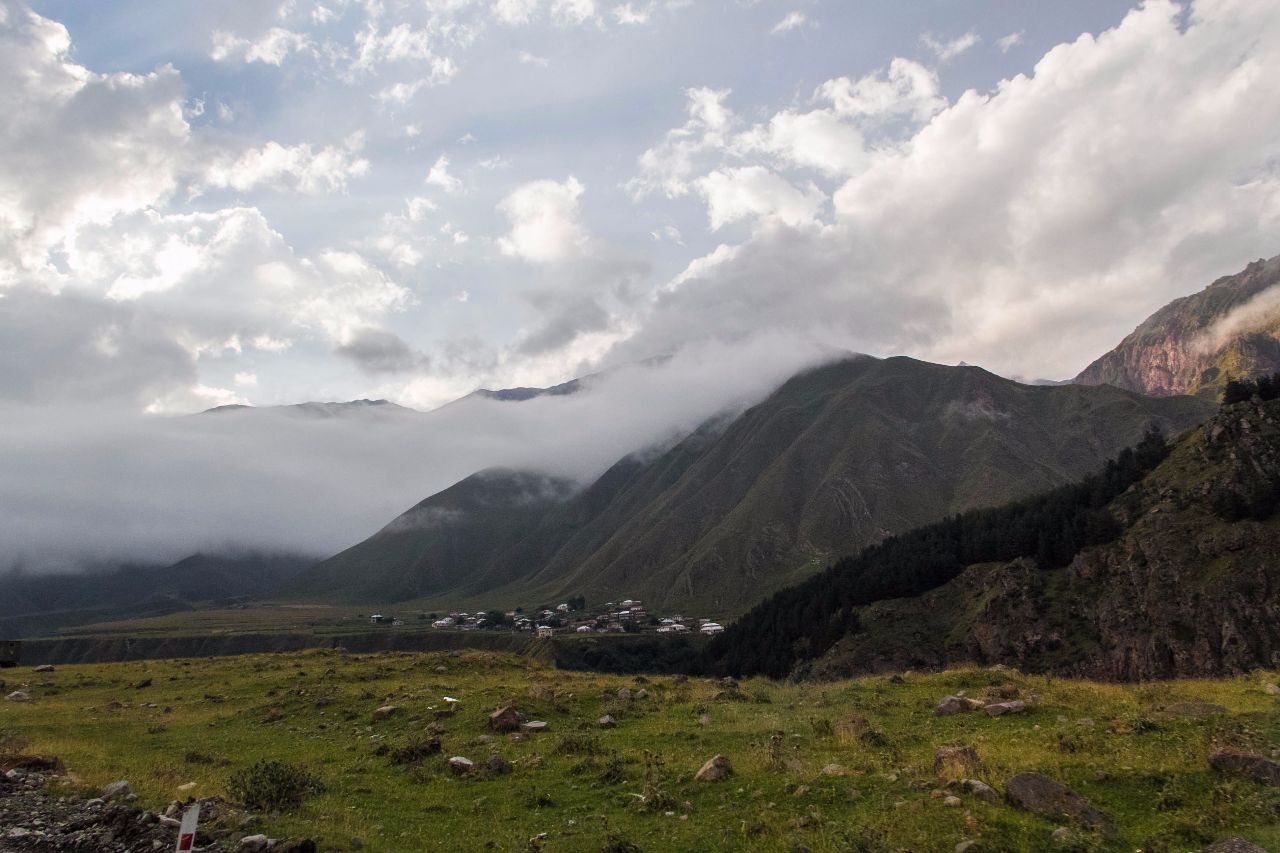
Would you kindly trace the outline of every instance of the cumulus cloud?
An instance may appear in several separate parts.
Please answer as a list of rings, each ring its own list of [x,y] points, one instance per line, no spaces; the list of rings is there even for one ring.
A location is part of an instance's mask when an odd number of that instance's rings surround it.
[[[449,173],[450,162],[448,156],[441,154],[429,171],[424,181],[428,185],[439,187],[447,192],[455,192],[461,188],[461,181]]]
[[[1015,375],[1067,376],[1111,346],[1143,315],[1256,257],[1272,254],[1280,220],[1280,142],[1268,129],[1280,124],[1280,8],[1258,0],[1203,0],[1185,17],[1177,4],[1152,0],[1098,36],[1086,35],[1048,51],[1030,75],[1004,80],[991,93],[967,92],[950,106],[940,100],[931,72],[895,61],[882,87],[833,81],[819,89],[834,110],[868,134],[874,129],[862,117],[897,116],[909,129],[867,146],[865,160],[850,159],[832,196],[833,219],[826,226],[797,228],[776,219],[729,252],[720,251],[655,296],[650,314],[615,354],[660,351],[701,335],[733,340],[761,323],[813,333],[862,351],[914,354],[953,363],[962,359]],[[799,147],[760,144],[771,130],[729,135],[722,159],[694,166],[680,177],[698,186],[753,147],[738,144],[745,134],[759,154]],[[705,196],[713,222],[716,197]],[[676,142],[695,136],[680,128]]]
[[[702,154],[724,148],[728,142],[734,116],[724,103],[731,91],[700,87],[686,90],[688,121],[682,126],[669,131],[658,145],[645,151],[639,159],[639,171],[626,185],[634,200],[639,200],[659,191],[671,198],[687,194],[690,189],[690,179],[695,175],[696,161]]]
[[[552,263],[566,259],[583,247],[588,237],[579,217],[578,200],[586,188],[571,175],[566,181],[540,180],[523,184],[507,195],[499,205],[499,211],[510,221],[511,231],[498,242],[503,253],[536,264]]]
[[[370,162],[358,155],[365,142],[362,134],[355,134],[339,146],[327,146],[317,150],[307,143],[286,147],[276,142],[269,142],[262,147],[223,157],[210,164],[203,177],[203,186],[213,188],[230,188],[243,192],[262,186],[297,190],[310,194],[342,190],[346,187],[348,179],[368,174]]]
[[[727,224],[751,217],[774,218],[790,227],[801,227],[813,222],[826,202],[826,195],[811,183],[802,190],[779,176],[760,166],[751,166],[715,171],[696,182],[699,190],[706,200],[711,227],[714,231]]]

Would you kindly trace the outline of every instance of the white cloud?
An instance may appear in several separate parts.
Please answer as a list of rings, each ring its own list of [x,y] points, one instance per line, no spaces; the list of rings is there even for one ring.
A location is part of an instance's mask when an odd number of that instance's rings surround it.
[[[931,34],[926,33],[920,37],[921,44],[933,53],[940,61],[945,62],[965,52],[977,44],[980,40],[976,33],[970,31],[952,40],[943,41]]]
[[[776,35],[783,34],[802,27],[809,23],[806,15],[799,11],[792,11],[779,21],[771,30],[771,34]]]
[[[251,372],[243,371],[234,374],[233,381],[236,385],[250,388],[257,387],[258,383],[258,378],[256,374]]]
[[[542,67],[548,67],[550,63],[549,59],[534,54],[528,51],[520,51],[517,55],[518,60],[524,64]]]
[[[802,190],[763,167],[752,166],[715,171],[697,181],[698,190],[707,201],[710,223],[713,231],[727,224],[750,218],[774,219],[792,227],[800,227],[813,223],[826,202],[826,195],[811,183]]]
[[[918,122],[900,139],[871,146],[834,192],[830,225],[795,229],[784,222],[805,222],[817,194],[781,186],[782,176],[761,170],[743,174],[733,160],[754,152],[798,162],[797,147],[760,143],[775,138],[771,122],[730,138],[725,159],[698,167],[692,180],[706,196],[713,225],[739,216],[766,215],[747,241],[701,266],[692,264],[677,286],[663,290],[633,338],[617,347],[616,359],[663,351],[704,335],[734,340],[766,322],[866,352],[911,354],[951,363],[964,359],[1008,374],[1068,377],[1121,338],[1147,313],[1256,257],[1273,255],[1280,219],[1280,140],[1271,131],[1280,121],[1280,7],[1260,0],[1202,0],[1185,16],[1177,3],[1150,0],[1110,30],[1057,46],[1039,61],[1032,76],[1016,76],[987,93],[972,91],[945,106],[929,73],[899,63],[894,87],[836,81],[821,88],[836,112],[868,132],[877,117],[898,116]],[[753,184],[724,177],[735,174],[777,189],[772,195],[748,192]]]
[[[723,104],[731,92],[701,87],[686,90],[688,121],[681,127],[669,131],[661,143],[643,153],[639,159],[639,173],[627,183],[627,189],[634,199],[639,200],[655,192],[662,192],[669,198],[685,195],[690,189],[689,181],[695,175],[696,159],[704,153],[721,149],[728,143],[734,114]]]
[[[327,146],[315,151],[308,142],[288,147],[271,141],[261,148],[248,150],[238,155],[219,158],[209,165],[203,176],[203,186],[211,188],[230,188],[244,193],[261,185],[280,189],[294,189],[309,194],[344,190],[349,178],[363,176],[369,172],[369,161],[357,155],[364,145],[363,134],[355,134],[339,146]]]
[[[561,261],[574,254],[586,244],[587,234],[579,218],[578,200],[586,188],[572,175],[566,181],[540,180],[521,185],[504,198],[498,209],[511,223],[511,232],[499,240],[500,249],[504,254],[539,264]]]
[[[1022,43],[1024,38],[1024,31],[1018,31],[1009,34],[1001,38],[996,42],[1001,52],[1006,53],[1014,47]]]
[[[239,60],[248,63],[256,62],[277,66],[281,66],[289,54],[307,52],[310,48],[310,41],[305,34],[274,26],[256,40],[244,39],[226,31],[216,30],[212,33],[211,58],[217,61]]]
[[[460,180],[449,173],[449,166],[450,162],[447,156],[442,154],[438,158],[429,171],[424,181],[428,186],[436,186],[450,193],[456,192],[461,188],[462,184]]]
[[[618,23],[624,25],[641,25],[649,22],[653,9],[652,4],[641,6],[629,2],[613,7],[613,14]]]

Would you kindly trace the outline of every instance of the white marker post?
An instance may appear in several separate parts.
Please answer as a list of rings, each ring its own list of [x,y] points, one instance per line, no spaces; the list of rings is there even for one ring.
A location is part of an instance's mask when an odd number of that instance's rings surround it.
[[[176,850],[180,853],[184,851],[193,851],[200,806],[199,803],[194,803],[183,815],[180,826],[178,842]]]

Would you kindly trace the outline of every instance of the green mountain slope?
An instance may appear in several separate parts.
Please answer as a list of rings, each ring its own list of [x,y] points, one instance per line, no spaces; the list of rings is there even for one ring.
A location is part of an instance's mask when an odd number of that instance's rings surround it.
[[[770,666],[759,650],[781,645],[798,651],[789,667],[793,675],[827,678],[858,672],[1001,663],[1027,670],[1110,680],[1136,680],[1229,675],[1276,664],[1280,652],[1280,400],[1255,400],[1226,406],[1214,418],[1180,438],[1152,470],[1104,506],[1116,529],[1099,528],[1103,543],[1081,548],[1065,565],[1053,566],[1032,554],[1005,562],[984,562],[949,570],[920,594],[840,608],[847,591],[866,587],[856,560],[831,570],[838,573],[769,601],[727,635],[712,657],[723,664],[756,660]],[[841,625],[844,636],[830,643],[786,614],[807,611],[813,624]],[[901,548],[913,548],[938,535],[930,527],[905,535]],[[1041,516],[1040,530],[1051,528],[1051,513]],[[983,528],[983,518],[968,522],[971,531]]]
[[[214,555],[195,554],[169,566],[119,566],[110,570],[62,574],[31,575],[15,572],[0,576],[0,637],[36,636],[51,633],[58,628],[98,621],[160,615],[243,598],[259,598],[276,595],[315,562],[313,558],[296,555],[268,555],[260,554]]]
[[[1219,279],[1200,292],[1169,303],[1146,320],[1115,348],[1088,366],[1074,381],[1080,384],[1108,384],[1146,394],[1161,396],[1217,392],[1230,377],[1242,378],[1280,370],[1280,255],[1266,261],[1255,261],[1239,274]]]
[[[653,609],[715,614],[737,614],[774,590],[809,574],[833,557],[961,510],[998,503],[1074,480],[1134,441],[1153,423],[1175,433],[1205,418],[1213,407],[1194,398],[1151,399],[1110,387],[1040,387],[1021,385],[974,367],[946,367],[909,359],[856,357],[802,373],[734,420],[710,423],[666,451],[622,460],[591,486],[567,499],[530,504],[521,486],[487,476],[485,492],[494,499],[477,512],[445,519],[435,526],[415,526],[412,511],[372,538],[326,561],[309,573],[304,593],[337,599],[390,601],[407,596],[490,605],[532,604],[584,593],[590,602],[639,597]]]

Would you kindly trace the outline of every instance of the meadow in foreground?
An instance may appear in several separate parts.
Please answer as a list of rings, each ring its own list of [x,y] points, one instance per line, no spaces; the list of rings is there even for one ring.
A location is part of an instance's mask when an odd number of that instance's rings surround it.
[[[611,676],[555,670],[522,658],[487,652],[350,655],[337,650],[289,654],[57,667],[51,674],[22,669],[2,673],[9,689],[29,690],[31,702],[0,702],[0,742],[63,758],[74,784],[88,791],[127,778],[143,804],[157,809],[175,798],[227,796],[232,775],[262,759],[286,760],[317,776],[324,789],[285,813],[262,813],[244,830],[240,812],[205,830],[234,839],[249,832],[316,838],[322,850],[402,851],[472,849],[575,851],[881,850],[950,851],[970,840],[974,850],[1197,850],[1219,837],[1242,835],[1269,849],[1280,849],[1280,789],[1217,774],[1206,761],[1213,749],[1230,746],[1274,756],[1280,745],[1280,699],[1263,690],[1276,676],[1261,672],[1231,680],[1106,685],[979,668],[804,684],[750,680],[734,686],[701,679]],[[1015,808],[1004,798],[1007,779],[1030,770],[1061,780],[1116,822],[1111,837]],[[940,698],[961,692],[972,697],[996,693],[1028,702],[1026,713],[935,715]],[[501,733],[490,728],[490,713],[508,703],[546,731]],[[979,765],[935,768],[937,748],[972,745]],[[715,782],[694,779],[700,767],[715,754],[729,758],[733,775]],[[947,777],[972,777],[992,786],[985,798]],[[457,755],[475,762],[472,773],[456,776],[447,761]],[[442,751],[404,749],[440,739]]]

